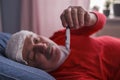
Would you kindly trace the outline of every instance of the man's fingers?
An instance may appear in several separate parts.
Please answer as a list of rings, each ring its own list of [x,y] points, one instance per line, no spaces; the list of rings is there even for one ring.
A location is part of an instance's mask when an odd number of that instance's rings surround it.
[[[78,7],[78,17],[79,25],[80,27],[84,26],[84,19],[85,11],[82,9],[84,8]]]
[[[64,12],[63,12],[60,17],[61,19],[61,20],[63,27],[67,27],[68,25],[64,16]]]
[[[62,25],[65,27],[69,26],[71,28],[76,28],[76,29],[80,28],[89,24],[90,20],[90,15],[86,10],[79,6],[71,6],[69,7],[65,10],[64,11],[60,17],[61,17]]]
[[[65,10],[65,15],[64,15],[67,23],[69,27],[73,27],[73,23],[71,13],[71,8],[69,6],[69,8]]]
[[[77,12],[77,8],[73,8],[75,7],[71,8],[71,13],[72,17],[73,25],[76,29],[79,28],[79,25]]]
[[[89,26],[90,22],[90,13],[86,12],[85,15],[85,26]]]

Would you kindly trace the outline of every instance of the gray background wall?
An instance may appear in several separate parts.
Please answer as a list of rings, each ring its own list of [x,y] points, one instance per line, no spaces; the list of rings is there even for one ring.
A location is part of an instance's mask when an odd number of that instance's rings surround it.
[[[2,26],[1,23],[2,25],[1,20],[1,0],[0,1],[0,33],[2,30]]]
[[[1,4],[1,8],[2,14],[1,12],[2,18],[2,31],[5,32],[12,33],[16,32],[20,30],[20,9],[21,11],[20,6],[21,6],[20,3],[21,5],[21,0],[0,0]]]

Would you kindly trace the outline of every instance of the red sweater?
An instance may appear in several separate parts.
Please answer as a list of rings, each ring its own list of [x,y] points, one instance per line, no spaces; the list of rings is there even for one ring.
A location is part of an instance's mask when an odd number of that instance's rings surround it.
[[[49,73],[56,78],[58,80],[120,80],[120,39],[115,38],[106,36],[94,38],[92,38],[88,35],[92,35],[90,34],[94,33],[102,28],[105,22],[105,16],[99,13],[96,13],[97,17],[98,17],[98,21],[96,23],[93,27],[84,27],[81,29],[75,30],[71,30],[71,50],[70,54],[63,64],[56,70],[52,72]],[[65,45],[65,30],[63,30],[55,33],[51,38],[54,41],[58,44],[61,45]]]

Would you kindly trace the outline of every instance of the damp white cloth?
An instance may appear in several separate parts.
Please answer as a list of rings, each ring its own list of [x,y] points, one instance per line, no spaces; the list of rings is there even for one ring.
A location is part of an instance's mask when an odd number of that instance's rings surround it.
[[[30,31],[24,30],[22,30],[18,32],[13,34],[10,39],[10,41],[9,39],[7,45],[6,49],[6,53],[5,53],[7,57],[18,62],[20,62],[24,64],[26,64],[28,63],[24,60],[23,59],[22,52],[24,44],[24,42],[27,36],[36,34]]]

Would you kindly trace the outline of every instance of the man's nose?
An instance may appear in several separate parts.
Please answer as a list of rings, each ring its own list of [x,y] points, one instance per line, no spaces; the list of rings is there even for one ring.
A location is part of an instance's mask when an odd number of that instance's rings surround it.
[[[33,51],[36,52],[44,53],[47,48],[47,46],[48,45],[44,44],[38,43],[40,44],[34,44],[33,47]]]
[[[43,47],[40,45],[37,44],[33,45],[33,51],[37,53],[39,52],[43,52]]]

